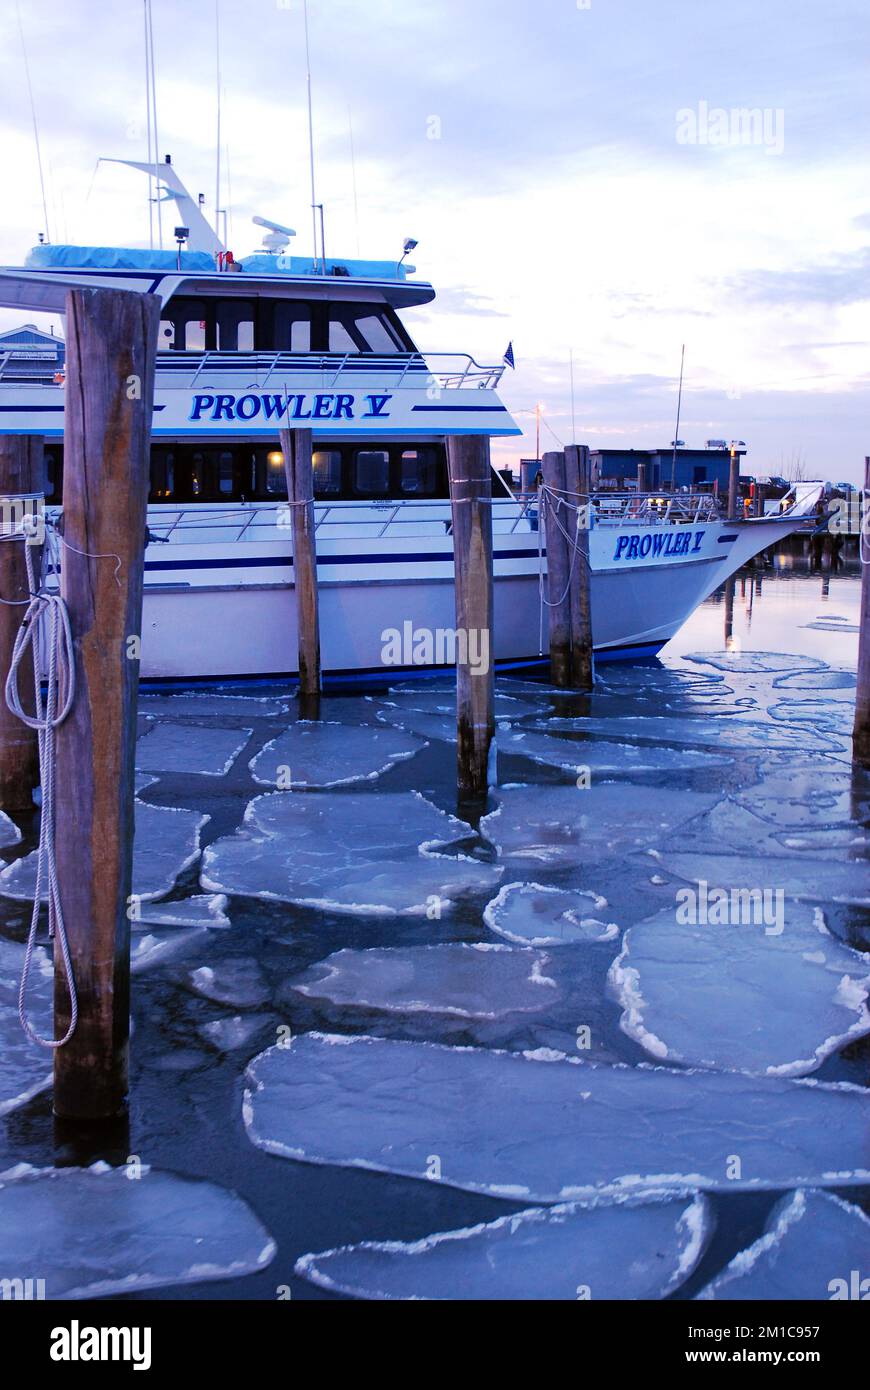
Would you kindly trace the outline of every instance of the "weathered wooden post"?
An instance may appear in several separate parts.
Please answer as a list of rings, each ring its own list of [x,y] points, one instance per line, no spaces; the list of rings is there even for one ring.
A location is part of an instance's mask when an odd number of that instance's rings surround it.
[[[129,904],[133,855],[135,736],[155,353],[160,309],[157,297],[107,289],[76,289],[66,296],[67,358],[61,592],[68,609],[75,649],[76,695],[72,711],[56,736],[56,858],[61,901],[78,1002],[78,1025],[69,1043],[54,1052],[54,1107],[56,1115],[72,1119],[106,1119],[124,1112],[128,1082],[129,1002]],[[70,1021],[70,998],[55,939],[55,1037],[62,1038]]]
[[[732,448],[730,452],[727,513],[727,519],[732,520],[738,517],[740,467],[740,459],[736,449]]]
[[[493,560],[490,450],[487,436],[448,436],[447,447],[454,545],[456,629],[458,800],[462,803],[485,801],[490,780],[490,754],[494,733]]]
[[[5,683],[10,668],[13,648],[29,595],[25,555],[26,540],[0,540],[0,596],[6,601],[0,604],[0,809],[10,813],[34,811],[32,793],[39,780],[37,734],[10,711],[5,700]],[[0,435],[0,502],[2,531],[7,534],[21,526],[24,495],[44,494],[44,441],[41,436],[19,435]],[[30,709],[33,702],[33,671],[32,654],[29,646],[19,669],[19,686]],[[38,577],[39,554],[34,557],[34,568]]]
[[[575,689],[592,690],[594,679],[591,594],[590,537],[591,525],[589,448],[585,446],[570,445],[566,447],[564,456],[565,484],[568,501],[569,532],[576,546],[576,556],[572,556],[569,549],[569,568],[573,558],[573,569],[570,586],[571,653],[571,684]]]
[[[308,429],[282,429],[280,435],[287,485],[293,546],[293,572],[297,614],[299,683],[299,708],[302,719],[318,720],[320,716],[321,668],[312,457],[312,431]]]
[[[865,476],[862,503],[859,542],[859,554],[862,562],[861,577],[861,597],[857,675],[856,704],[853,731],[853,759],[866,767],[870,767],[870,512],[870,457],[865,457]]]
[[[542,469],[545,491],[544,519],[547,560],[547,592],[551,678],[556,686],[568,688],[571,683],[571,648],[570,571],[571,553],[567,536],[568,522],[565,506],[565,461],[563,452],[549,451],[543,454]]]
[[[647,473],[648,475],[648,464],[644,461],[639,461],[637,467],[637,484],[636,489],[638,494],[644,494],[648,492]]]

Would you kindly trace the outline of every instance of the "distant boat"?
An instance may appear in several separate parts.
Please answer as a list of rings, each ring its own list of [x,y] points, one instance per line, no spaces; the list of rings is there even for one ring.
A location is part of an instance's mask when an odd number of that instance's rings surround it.
[[[322,657],[325,682],[431,673],[445,653],[422,644],[406,669],[385,664],[385,632],[447,632],[454,626],[453,553],[445,442],[449,435],[511,436],[521,432],[497,394],[505,363],[481,365],[465,352],[421,352],[400,318],[400,311],[434,300],[432,285],[409,279],[414,267],[401,263],[297,257],[283,253],[292,232],[264,219],[267,249],[236,262],[219,240],[171,165],[125,162],[159,180],[189,234],[175,251],[39,245],[22,268],[0,269],[0,300],[7,305],[58,311],[70,286],[107,286],[157,294],[163,303],[155,392],[143,625],[142,675],[145,680],[182,683],[294,675],[297,647],[292,558],[279,427],[299,425],[312,429]],[[598,662],[656,654],[707,596],[757,553],[810,521],[819,487],[795,488],[778,515],[728,521],[713,497],[676,494],[660,499],[603,493],[593,501],[590,550],[594,647]],[[515,498],[494,468],[492,477],[495,587],[494,657],[501,668],[541,663],[541,571],[546,563],[535,498]],[[0,368],[0,432],[45,435],[49,504],[62,501],[64,383],[5,381]]]

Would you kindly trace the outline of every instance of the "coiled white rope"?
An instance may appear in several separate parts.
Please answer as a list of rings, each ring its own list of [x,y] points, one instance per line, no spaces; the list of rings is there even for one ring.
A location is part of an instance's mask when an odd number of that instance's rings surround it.
[[[59,537],[50,523],[46,524],[40,579],[37,587],[31,544],[24,544],[30,598],[15,642],[5,689],[6,706],[25,724],[37,732],[42,800],[34,902],[18,999],[19,1020],[26,1035],[37,1044],[52,1049],[63,1047],[74,1035],[78,1019],[78,1001],[62,909],[55,853],[55,730],[68,717],[75,698],[75,666],[73,641],[66,604],[59,593],[47,590],[48,574],[59,574]],[[44,1039],[32,1026],[26,1012],[26,991],[37,935],[43,883],[47,879],[49,937],[57,940],[70,999],[70,1022],[63,1039]],[[27,651],[31,650],[34,681],[34,714],[24,710],[18,683],[20,667]],[[33,538],[35,518],[25,516],[21,528],[3,540]],[[42,654],[47,653],[47,669],[43,675]],[[47,686],[43,701],[43,679]]]

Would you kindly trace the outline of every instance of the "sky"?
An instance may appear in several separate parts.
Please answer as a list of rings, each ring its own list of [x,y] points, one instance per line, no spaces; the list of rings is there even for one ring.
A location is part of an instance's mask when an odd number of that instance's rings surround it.
[[[542,449],[574,441],[597,447],[664,447],[674,438],[681,347],[686,344],[680,437],[690,447],[713,437],[747,441],[746,471],[859,481],[870,445],[867,402],[870,332],[869,5],[856,0],[429,0],[309,0],[317,197],[325,206],[327,253],[391,260],[408,234],[420,243],[410,259],[439,292],[433,305],[404,315],[423,350],[469,352],[481,363],[499,362],[511,340],[517,369],[505,373],[502,394],[525,437],[493,443],[499,464],[535,454],[535,406],[542,405]],[[18,17],[24,32],[42,153],[51,240],[81,244],[148,245],[147,182],[135,172],[97,163],[98,157],[146,158],[143,0],[0,0],[0,129],[4,166],[0,264],[19,264],[45,224]],[[296,228],[295,253],[311,254],[303,0],[152,0],[160,147],[211,215],[215,200],[218,12],[221,51],[222,189],[232,251],[243,256],[259,246],[256,213]],[[22,317],[2,311],[3,328]]]

